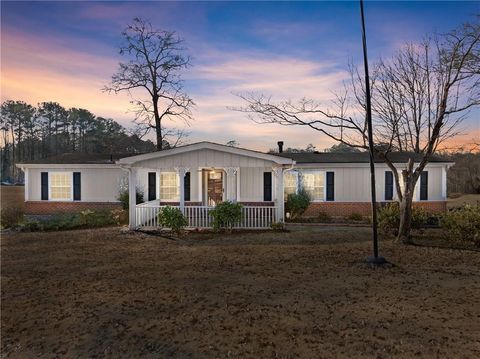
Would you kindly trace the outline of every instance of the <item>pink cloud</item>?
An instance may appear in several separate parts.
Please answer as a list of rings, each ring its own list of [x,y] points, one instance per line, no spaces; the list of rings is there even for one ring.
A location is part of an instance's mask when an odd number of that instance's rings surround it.
[[[265,151],[276,146],[276,140],[284,140],[287,147],[304,147],[310,142],[320,149],[331,146],[334,142],[309,128],[254,124],[245,114],[229,110],[226,106],[242,106],[242,101],[231,93],[253,91],[268,94],[279,100],[289,98],[294,100],[304,97],[328,103],[332,98],[332,92],[340,90],[343,80],[347,78],[347,73],[337,68],[336,64],[303,60],[294,55],[275,57],[268,53],[256,52],[223,52],[206,44],[197,44],[202,50],[199,55],[199,63],[186,73],[186,85],[197,84],[188,92],[197,104],[195,119],[189,129],[192,133],[191,141],[209,140],[221,142],[236,138],[243,146]],[[44,101],[57,101],[66,107],[84,107],[101,116],[114,118],[127,127],[131,125],[130,99],[126,94],[110,95],[102,92],[101,88],[109,82],[111,74],[117,69],[118,58],[113,47],[108,49],[96,43],[85,44],[85,51],[81,41],[75,43],[75,48],[60,38],[39,38],[8,29],[2,32],[2,46],[1,99],[23,100],[33,104]],[[178,123],[168,125],[183,126]],[[472,140],[470,135],[465,141]]]

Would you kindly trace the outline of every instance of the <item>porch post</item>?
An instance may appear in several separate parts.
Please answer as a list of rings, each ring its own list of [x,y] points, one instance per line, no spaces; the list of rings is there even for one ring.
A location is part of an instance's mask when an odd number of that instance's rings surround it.
[[[227,189],[226,198],[229,201],[233,201],[234,203],[237,199],[236,196],[237,188],[236,181],[235,181],[238,170],[236,167],[227,167],[226,169],[225,167],[226,177],[226,185]]]
[[[179,204],[181,212],[184,213],[185,203],[185,191],[184,193],[185,187],[185,175],[188,171],[188,169],[183,167],[177,167],[176,170],[179,176],[180,181],[179,182],[180,190],[179,188],[180,198]]]
[[[29,170],[28,168],[24,168],[24,200],[25,202],[29,201]]]
[[[441,192],[442,200],[446,200],[447,198],[447,172],[448,166],[442,166],[441,172]]]
[[[129,172],[129,179],[128,183],[129,187],[129,228],[133,230],[134,229],[136,228],[136,191],[137,173],[137,169],[135,168],[130,168],[128,174]]]
[[[275,175],[276,183],[275,189],[276,187],[276,195],[275,197],[277,209],[277,222],[284,222],[284,171],[283,167],[276,167],[272,169]]]

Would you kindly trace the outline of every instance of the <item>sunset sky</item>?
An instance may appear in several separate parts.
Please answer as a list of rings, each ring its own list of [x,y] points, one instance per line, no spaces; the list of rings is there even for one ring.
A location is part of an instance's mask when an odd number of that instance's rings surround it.
[[[188,129],[191,142],[205,140],[224,143],[235,138],[243,147],[266,150],[275,146],[277,140],[284,140],[288,147],[304,147],[311,142],[320,150],[333,143],[317,132],[308,129],[254,124],[244,114],[231,111],[227,107],[241,104],[231,92],[255,91],[273,95],[277,99],[309,97],[320,101],[333,99],[332,93],[341,88],[349,60],[359,64],[362,55],[358,2],[237,2],[233,3],[217,2],[1,2],[1,100],[21,100],[34,104],[44,101],[56,101],[67,107],[80,107],[88,109],[99,116],[113,118],[126,127],[131,126],[132,114],[128,112],[130,105],[128,96],[102,93],[101,88],[108,83],[121,58],[118,52],[122,30],[136,16],[149,19],[156,28],[176,31],[183,37],[193,59],[193,65],[184,75],[186,89],[197,105],[194,114],[195,120]],[[480,2],[365,2],[370,60],[390,56],[403,42],[420,40],[426,33],[446,32],[480,13]],[[471,112],[464,124],[464,134],[457,141],[468,142],[480,135],[480,113],[478,109]]]

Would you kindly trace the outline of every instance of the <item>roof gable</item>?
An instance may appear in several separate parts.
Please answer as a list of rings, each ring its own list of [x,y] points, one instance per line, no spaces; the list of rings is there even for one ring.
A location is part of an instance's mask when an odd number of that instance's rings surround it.
[[[265,160],[273,162],[277,164],[292,164],[296,162],[290,158],[284,157],[252,150],[235,147],[209,142],[199,142],[196,143],[178,147],[171,149],[153,152],[145,154],[120,159],[117,163],[121,165],[132,165],[139,162],[167,157],[206,149],[242,156]]]

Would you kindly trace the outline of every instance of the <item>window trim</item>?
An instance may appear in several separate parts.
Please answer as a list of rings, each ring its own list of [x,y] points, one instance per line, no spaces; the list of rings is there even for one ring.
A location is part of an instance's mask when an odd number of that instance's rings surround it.
[[[158,195],[158,199],[162,202],[171,203],[176,203],[180,201],[180,178],[179,174],[175,171],[161,171],[159,175],[158,191],[159,191]],[[176,187],[178,192],[178,196],[174,199],[166,199],[162,198],[162,192],[161,194],[162,188],[162,175],[164,175],[165,174],[174,174],[176,177]]]
[[[59,202],[74,202],[73,197],[73,190],[74,192],[73,185],[73,172],[65,171],[49,171],[48,174],[48,201]],[[51,191],[52,187],[52,175],[55,174],[61,174],[70,175],[71,184],[70,185],[70,197],[67,199],[52,199]]]
[[[313,203],[318,203],[327,202],[326,198],[327,192],[326,177],[327,169],[311,169],[307,170],[301,170],[302,175],[303,173],[310,174],[321,173],[323,178],[323,199],[311,199],[312,204]],[[300,185],[304,185],[302,184],[304,183],[300,184],[297,176],[297,193],[300,186]],[[327,171],[330,172],[335,172],[333,171]]]
[[[295,176],[295,191],[292,193],[298,194],[299,188],[299,171],[297,170],[288,170],[283,173],[283,177],[284,176],[282,183],[283,181],[283,190],[285,201],[289,195],[285,193],[285,187],[286,189],[285,182],[285,175],[287,174],[291,174]]]

